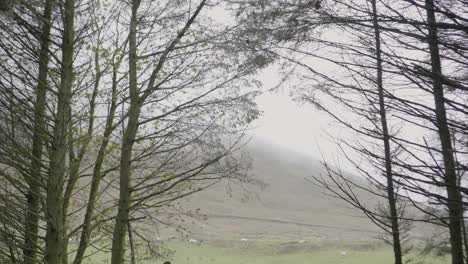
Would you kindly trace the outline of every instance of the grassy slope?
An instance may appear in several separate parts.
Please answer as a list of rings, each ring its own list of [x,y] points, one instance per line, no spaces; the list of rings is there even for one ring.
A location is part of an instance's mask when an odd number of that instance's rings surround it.
[[[249,192],[250,199],[245,200],[244,192],[236,186],[231,186],[232,191],[230,196],[225,184],[195,195],[183,203],[186,208],[201,208],[202,212],[209,215],[208,220],[186,225],[194,233],[188,236],[204,241],[196,244],[176,239],[162,242],[169,248],[176,252],[172,260],[172,264],[274,264],[278,263],[299,264],[389,264],[393,262],[391,249],[371,240],[378,230],[375,226],[357,212],[349,209],[345,203],[322,194],[322,190],[305,179],[314,173],[321,173],[319,162],[294,152],[255,141],[248,149],[254,160],[252,175],[270,185],[263,190],[253,188],[255,193]],[[415,255],[413,263],[442,264],[449,263],[449,259],[445,258],[424,259],[420,256]],[[98,253],[87,260],[86,264],[109,263],[110,254]],[[163,263],[163,260],[138,261],[138,264]],[[362,194],[363,199],[374,201],[371,197]],[[346,256],[341,256],[340,251],[347,251]],[[241,241],[241,238],[248,238],[248,241]]]
[[[367,245],[355,246],[334,244],[336,245],[320,245],[313,243],[298,244],[296,243],[272,242],[254,242],[224,241],[218,244],[192,244],[185,242],[173,242],[167,243],[167,246],[174,250],[174,257],[167,258],[175,264],[277,264],[283,263],[294,264],[372,264],[376,263],[383,264],[389,264],[393,263],[392,254],[390,248],[386,247],[381,247],[371,248]],[[445,257],[439,258],[424,258],[418,255],[412,255],[413,263],[436,264],[448,264],[450,259]],[[110,258],[110,254],[99,253],[88,259],[83,264],[92,264],[109,263]],[[163,263],[166,259],[159,260],[138,260],[137,264],[155,264]],[[345,256],[341,254],[343,251],[347,252]]]
[[[285,243],[279,244],[273,244],[253,245],[248,243],[243,245],[238,244],[228,248],[221,248],[216,246],[206,245],[190,245],[180,244],[171,246],[177,251],[174,260],[174,264],[197,264],[202,263],[225,264],[278,264],[282,263],[295,264],[372,264],[376,263],[383,264],[389,264],[393,263],[392,254],[390,248],[364,249],[350,249],[345,246],[325,248],[311,245],[301,245]],[[414,255],[412,259],[422,261],[426,264],[440,264],[449,263],[449,259],[445,258],[425,258]],[[342,251],[346,251],[346,256],[341,255]]]
[[[235,237],[262,238],[268,237],[296,239],[313,238],[335,239],[358,240],[375,236],[378,229],[358,212],[350,209],[346,203],[323,194],[323,190],[311,183],[310,179],[313,174],[318,175],[322,170],[319,162],[308,157],[279,147],[260,142],[254,142],[247,147],[253,159],[253,167],[250,174],[269,185],[263,190],[256,188],[250,188],[249,199],[245,200],[246,192],[236,186],[221,184],[201,193],[196,194],[183,203],[188,208],[200,208],[202,212],[208,215],[208,220],[194,227],[189,226],[197,234],[205,239],[220,237]],[[371,201],[376,200],[361,192],[363,199]],[[228,188],[234,189],[229,195]]]

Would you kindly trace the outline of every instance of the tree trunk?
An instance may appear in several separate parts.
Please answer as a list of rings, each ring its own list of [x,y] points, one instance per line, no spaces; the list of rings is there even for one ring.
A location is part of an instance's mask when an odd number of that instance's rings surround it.
[[[85,217],[83,221],[82,228],[79,245],[74,260],[73,264],[81,264],[86,250],[89,243],[90,235],[92,228],[91,224],[94,216],[95,205],[98,193],[101,180],[101,171],[103,163],[106,153],[105,154],[109,140],[110,132],[108,133],[104,133],[104,139],[101,144],[93,171],[92,182],[85,214]]]
[[[132,9],[129,33],[129,79],[130,101],[130,106],[128,114],[128,121],[122,141],[119,178],[120,178],[120,187],[118,211],[113,233],[111,264],[123,264],[125,249],[124,245],[126,234],[126,230],[129,219],[130,195],[131,163],[133,146],[139,123],[138,123],[141,107],[138,94],[137,83],[137,58],[136,54],[137,46],[136,40],[137,20],[137,13],[140,2],[139,0],[132,0]]]
[[[46,97],[49,56],[49,52],[51,24],[51,19],[54,0],[46,0],[45,2],[40,40],[39,68],[38,81],[36,91],[36,101],[34,107],[34,122],[31,159],[30,176],[28,180],[28,191],[26,195],[27,207],[25,225],[25,231],[23,255],[25,264],[32,264],[36,263],[36,253],[39,217],[39,200],[42,164],[42,155],[43,151],[45,127],[44,120]]]
[[[57,264],[62,262],[64,252],[63,199],[63,190],[66,166],[67,146],[67,135],[70,119],[71,98],[73,78],[73,63],[74,41],[74,17],[75,13],[74,0],[66,0],[64,7],[64,26],[62,48],[61,83],[58,92],[58,101],[50,161],[50,169],[47,184],[47,199],[46,197],[47,213],[46,250],[45,262],[48,264]]]
[[[464,259],[465,260],[465,264],[468,264],[468,256],[466,256],[466,255],[468,251],[468,242],[466,229],[466,225],[464,221],[463,220],[462,227],[462,233],[464,245],[465,254]],[[464,211],[463,208],[462,210]]]
[[[90,235],[92,229],[91,224],[94,215],[95,205],[102,176],[101,175],[102,166],[106,155],[106,151],[113,128],[113,122],[117,105],[116,103],[117,97],[117,69],[114,65],[113,75],[112,80],[113,80],[112,91],[112,99],[108,117],[107,118],[102,141],[97,155],[96,162],[93,169],[93,174],[91,183],[91,187],[88,199],[85,216],[83,222],[79,245],[74,260],[73,264],[81,264],[86,250],[89,243]]]
[[[72,126],[70,123],[69,130],[69,147],[68,145],[69,151],[69,156],[68,167],[69,175],[68,180],[63,197],[62,207],[62,211],[63,233],[64,237],[63,242],[63,252],[68,252],[69,238],[68,240],[67,233],[68,228],[67,224],[68,212],[70,201],[74,188],[79,176],[80,161],[75,157],[73,147],[73,137]],[[62,264],[68,264],[68,255],[63,253],[62,258]],[[71,114],[70,119],[71,121]]]
[[[95,70],[96,78],[95,76],[94,86],[89,105],[90,106],[89,115],[88,127],[84,140],[80,140],[79,142],[83,141],[81,147],[78,143],[78,156],[75,155],[73,145],[73,128],[70,123],[70,133],[69,138],[70,142],[69,147],[69,179],[65,191],[63,201],[63,221],[66,232],[67,228],[67,220],[70,203],[77,182],[80,177],[80,169],[81,163],[91,141],[93,135],[95,118],[96,100],[98,94],[101,77],[102,76],[99,65],[99,48],[96,48],[95,53]],[[69,240],[67,238],[64,242],[65,251],[68,251]],[[63,264],[67,264],[68,260],[67,255],[64,255]],[[70,120],[72,118],[70,112]]]
[[[438,37],[436,24],[434,0],[426,0],[426,11],[428,26],[428,42],[429,46],[433,79],[432,80],[434,100],[435,100],[435,111],[437,122],[438,133],[441,143],[444,166],[445,181],[448,201],[450,240],[451,246],[452,264],[463,264],[463,242],[462,233],[463,215],[461,209],[462,199],[457,184],[457,177],[453,149],[451,139],[451,134],[447,122],[446,112],[442,79],[442,72],[438,42]]]
[[[138,126],[138,121],[140,110],[140,105],[131,105],[129,112],[129,120],[124,134],[121,151],[120,168],[120,188],[119,197],[118,212],[114,229],[113,234],[112,253],[111,264],[122,264],[125,251],[124,243],[127,230],[126,229],[129,218],[130,196],[131,163],[133,146]]]
[[[128,222],[128,233],[130,248],[131,254],[130,252],[131,258],[131,264],[136,264],[136,256],[134,240],[132,227],[130,222]]]
[[[402,264],[402,253],[400,237],[400,232],[396,200],[394,189],[392,166],[392,161],[390,145],[390,136],[388,128],[386,112],[385,106],[386,106],[385,102],[383,82],[383,73],[381,53],[381,42],[379,25],[378,21],[376,0],[372,0],[373,23],[375,35],[376,58],[377,66],[377,81],[379,101],[379,111],[381,122],[384,146],[385,158],[385,174],[387,181],[387,196],[390,212],[391,221],[392,239],[395,264]]]

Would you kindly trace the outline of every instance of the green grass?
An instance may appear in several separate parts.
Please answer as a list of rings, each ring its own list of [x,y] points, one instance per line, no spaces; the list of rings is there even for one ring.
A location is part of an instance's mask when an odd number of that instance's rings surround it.
[[[210,246],[200,246],[196,248],[192,246],[184,246],[176,249],[176,253],[174,263],[181,264],[215,263],[220,264],[246,264],[250,263],[255,264],[273,264],[277,263],[300,264],[304,263],[311,264],[328,264],[326,263],[334,264],[347,263],[352,264],[376,263],[375,260],[391,259],[391,255],[384,251],[376,252],[350,252],[345,256],[341,256],[339,250],[315,250],[312,252],[283,252],[272,252],[268,253],[262,252],[257,253],[250,250],[241,251],[237,249],[221,249]]]
[[[173,264],[199,264],[203,263],[224,264],[278,264],[282,263],[293,264],[378,264],[389,264],[393,262],[391,248],[368,249],[344,249],[334,248],[332,249],[320,248],[309,245],[302,245],[285,243],[261,246],[257,245],[250,245],[248,242],[243,246],[229,248],[210,245],[198,245],[176,244],[172,246],[176,252]],[[441,258],[439,259],[424,259],[423,263],[437,264],[448,263],[448,259]],[[421,256],[412,256],[416,260],[423,260]],[[346,256],[340,255],[341,251],[346,251]]]
[[[170,259],[173,264],[284,264],[376,264],[389,264],[393,263],[392,253],[390,248],[386,247],[381,247],[358,245],[318,245],[314,243],[306,243],[302,244],[290,242],[259,242],[221,241],[218,243],[211,243],[193,244],[185,242],[174,242],[168,242],[166,246],[174,251],[174,256]],[[419,255],[413,255],[411,263],[438,264],[442,264],[449,263],[449,258],[424,258]],[[89,264],[110,263],[110,254],[98,253],[84,263]],[[144,261],[139,261],[138,264],[156,264],[163,263],[163,260],[148,260]],[[341,251],[346,251],[346,256],[340,255]]]

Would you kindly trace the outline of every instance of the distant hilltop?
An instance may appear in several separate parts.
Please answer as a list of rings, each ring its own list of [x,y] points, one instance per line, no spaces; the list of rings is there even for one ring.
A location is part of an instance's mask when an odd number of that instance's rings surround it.
[[[240,186],[230,183],[222,182],[210,189],[194,195],[182,202],[183,207],[190,209],[200,208],[200,213],[206,215],[206,220],[195,220],[193,226],[186,226],[192,231],[202,237],[217,239],[224,237],[272,238],[278,237],[282,238],[299,239],[307,238],[316,239],[336,239],[355,240],[370,239],[380,232],[371,222],[357,211],[352,209],[344,202],[326,195],[322,189],[312,183],[312,175],[316,176],[323,172],[320,162],[308,156],[268,142],[253,139],[244,149],[252,159],[252,167],[250,172],[255,179],[264,183],[266,187],[250,186]],[[376,201],[364,193],[360,193],[363,199],[372,203]]]

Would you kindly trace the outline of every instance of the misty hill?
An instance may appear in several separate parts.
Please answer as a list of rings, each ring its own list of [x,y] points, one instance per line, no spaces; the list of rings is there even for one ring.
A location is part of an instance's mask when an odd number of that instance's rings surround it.
[[[309,157],[281,147],[256,140],[245,146],[253,161],[253,166],[250,172],[255,178],[267,184],[266,188],[260,188],[255,186],[245,187],[222,183],[217,185],[210,189],[194,195],[182,202],[183,206],[190,209],[200,208],[202,213],[207,215],[207,219],[203,221],[196,221],[188,227],[193,231],[193,235],[201,239],[239,238],[254,239],[296,239],[357,240],[362,239],[366,240],[376,236],[380,231],[366,218],[342,201],[324,194],[322,189],[311,182],[311,176],[320,174],[322,170],[320,162]],[[372,200],[367,194],[361,194],[363,199]]]

